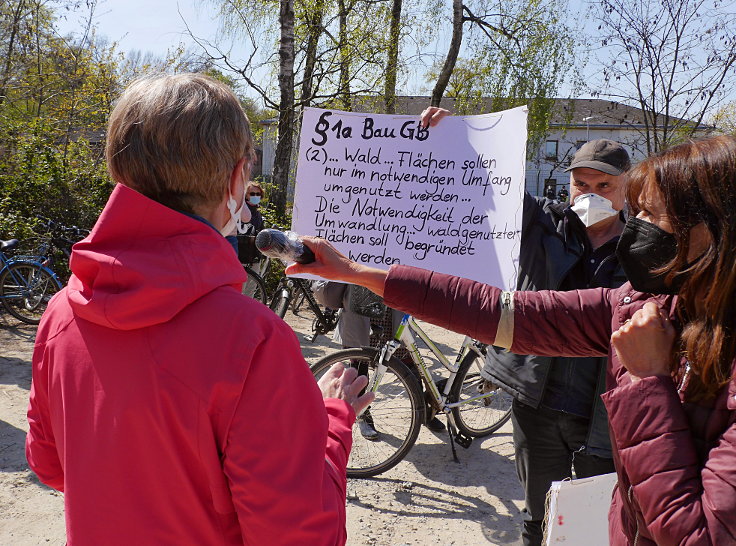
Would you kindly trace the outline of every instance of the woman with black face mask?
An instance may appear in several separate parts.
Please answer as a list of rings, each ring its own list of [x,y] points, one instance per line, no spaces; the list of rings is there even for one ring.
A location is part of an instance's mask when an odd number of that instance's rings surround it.
[[[304,238],[318,258],[314,264],[290,266],[286,273],[307,272],[364,286],[383,296],[386,304],[438,325],[523,354],[550,356],[609,356],[608,391],[602,396],[608,410],[618,481],[609,515],[610,544],[736,544],[736,382],[734,378],[736,345],[736,137],[720,136],[679,145],[643,161],[629,173],[628,199],[633,212],[620,239],[617,253],[630,282],[617,289],[600,288],[565,292],[508,292],[469,280],[405,266],[392,266],[388,272],[353,263],[322,239]]]

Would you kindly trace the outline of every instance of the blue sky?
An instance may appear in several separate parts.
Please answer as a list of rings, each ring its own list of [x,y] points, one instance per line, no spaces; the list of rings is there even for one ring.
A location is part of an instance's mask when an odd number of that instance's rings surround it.
[[[121,50],[125,52],[133,50],[150,51],[158,55],[164,55],[169,49],[177,47],[181,42],[188,45],[193,42],[186,33],[185,20],[195,35],[207,38],[216,36],[218,24],[211,15],[214,11],[211,5],[201,0],[101,0],[98,5],[95,18],[99,33],[118,43]],[[65,32],[79,32],[81,23],[79,18],[87,14],[81,13],[69,15],[66,21],[60,21],[60,31]]]
[[[126,53],[136,49],[143,53],[150,52],[161,57],[181,44],[197,53],[201,50],[186,32],[187,24],[194,35],[205,40],[214,40],[219,31],[213,2],[205,0],[99,0],[94,19],[98,34],[106,36],[111,42],[117,42],[119,50]],[[59,21],[59,28],[62,33],[79,32],[84,23],[83,19],[87,14],[82,10],[76,14],[70,14]],[[428,93],[429,84],[422,77],[408,81],[408,87],[399,92],[413,94]],[[445,55],[449,36],[436,40],[424,53],[433,53],[442,59]],[[244,59],[248,52],[233,47],[234,59]],[[572,6],[579,9],[583,0],[569,0]],[[445,27],[440,25],[449,34],[449,25]],[[64,13],[59,9],[59,16]]]
[[[212,3],[205,0],[99,0],[94,20],[97,27],[98,35],[104,35],[112,42],[117,42],[119,50],[126,53],[136,49],[143,53],[151,52],[161,57],[181,44],[195,52],[201,51],[186,31],[187,24],[194,35],[205,40],[213,40],[218,36],[219,26]],[[59,21],[59,28],[62,33],[78,33],[83,26],[86,14],[83,10],[76,14],[71,14]],[[446,45],[437,42],[432,48],[439,56],[444,56]],[[233,46],[234,58],[241,59],[246,57],[246,50],[240,51]],[[413,93],[426,82],[422,81],[410,84]]]

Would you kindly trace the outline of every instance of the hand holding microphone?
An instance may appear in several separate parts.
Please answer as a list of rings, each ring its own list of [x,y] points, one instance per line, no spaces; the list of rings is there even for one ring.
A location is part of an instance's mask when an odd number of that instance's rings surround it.
[[[379,296],[383,297],[387,271],[358,263],[341,253],[328,241],[322,238],[305,236],[299,241],[310,254],[309,262],[292,263],[285,270],[286,275],[311,274],[330,280],[334,280],[364,286]],[[303,244],[307,243],[309,247]]]
[[[292,262],[303,264],[311,263],[315,261],[315,256],[311,249],[304,244],[296,233],[291,231],[287,232],[283,232],[275,229],[264,229],[257,234],[255,241],[256,248],[267,257],[280,259],[286,264]]]

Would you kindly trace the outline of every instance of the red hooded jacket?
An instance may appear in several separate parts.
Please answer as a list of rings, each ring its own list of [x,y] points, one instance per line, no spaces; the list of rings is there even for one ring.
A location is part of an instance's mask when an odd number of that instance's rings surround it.
[[[34,355],[26,454],[31,467],[45,484],[64,492],[69,545],[341,544],[345,542],[345,467],[351,444],[352,407],[340,400],[324,400],[303,358],[294,332],[266,307],[239,293],[246,276],[227,241],[209,225],[172,210],[118,184],[90,236],[75,246],[70,266],[74,274],[67,287],[52,300],[39,328]]]

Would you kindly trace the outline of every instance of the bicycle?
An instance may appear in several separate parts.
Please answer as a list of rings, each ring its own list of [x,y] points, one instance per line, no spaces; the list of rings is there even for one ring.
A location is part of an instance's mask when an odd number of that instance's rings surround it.
[[[302,292],[296,296],[298,297],[292,299],[291,305],[291,309],[293,314],[299,316],[302,310],[306,303],[306,298]]]
[[[262,275],[268,270],[269,264],[268,258],[264,256],[256,249],[254,241],[256,236],[248,235],[238,235],[238,258],[245,270],[248,277],[247,281],[243,284],[242,293],[264,304],[268,304],[268,296],[266,284]],[[258,272],[253,268],[257,266],[260,272]]]
[[[8,257],[7,253],[15,249],[20,244],[16,238],[8,241],[0,241],[0,298],[5,309],[14,317],[28,324],[38,324],[50,298],[61,289],[62,285],[55,273],[41,263],[42,257],[34,256],[18,256]]]
[[[377,395],[370,407],[359,416],[353,428],[353,446],[348,463],[347,476],[354,478],[366,478],[375,476],[392,468],[404,458],[416,442],[422,424],[430,420],[426,414],[427,405],[432,413],[444,413],[447,417],[449,438],[453,456],[457,460],[454,442],[467,449],[474,438],[487,436],[500,428],[510,417],[512,396],[484,380],[480,375],[485,359],[486,345],[470,338],[466,337],[452,365],[410,315],[405,315],[393,338],[378,349],[365,347],[338,351],[321,359],[310,368],[317,380],[336,363],[358,368],[360,373],[368,375],[368,389]],[[435,382],[418,348],[413,332],[423,341],[426,347],[450,374],[448,378]],[[393,354],[402,346],[408,350],[416,370],[411,369]],[[360,420],[368,422],[379,434],[370,437],[361,435]],[[426,386],[426,396],[423,392],[421,382]]]
[[[33,254],[42,258],[42,264],[52,270],[63,283],[67,282],[70,275],[69,264],[73,245],[90,234],[89,230],[75,226],[66,226],[50,219],[38,216],[43,230],[38,246]]]
[[[295,294],[298,299],[302,298],[310,310],[316,315],[312,325],[313,336],[308,341],[313,342],[320,335],[329,333],[337,327],[338,319],[338,313],[337,309],[324,308],[319,305],[311,289],[311,284],[308,280],[283,276],[280,280],[269,302],[269,306],[280,318],[284,317]]]
[[[243,284],[242,293],[264,304],[268,305],[268,299],[267,288],[264,279],[252,269],[251,265],[241,263],[246,271],[248,277],[247,281]]]

